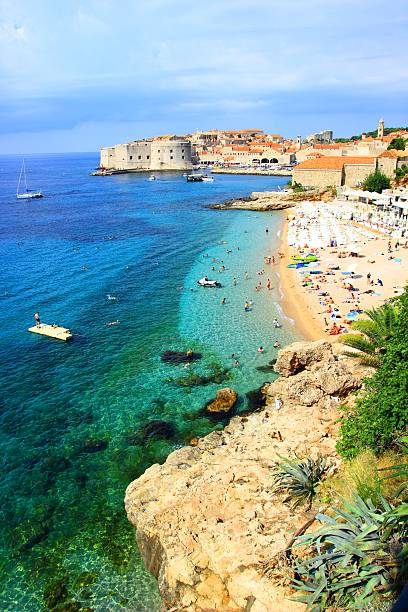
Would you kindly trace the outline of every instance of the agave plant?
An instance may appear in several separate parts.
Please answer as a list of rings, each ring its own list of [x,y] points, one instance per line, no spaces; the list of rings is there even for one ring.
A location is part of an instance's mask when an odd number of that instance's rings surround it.
[[[378,308],[370,309],[364,312],[369,318],[360,321],[356,321],[351,324],[352,331],[360,332],[356,334],[352,333],[343,335],[339,340],[345,345],[359,351],[359,357],[362,364],[371,366],[377,368],[381,362],[381,355],[386,351],[386,344],[393,332],[395,326],[396,316],[396,310],[393,305],[386,303]],[[344,351],[344,355],[354,357],[356,357],[356,353],[351,351]]]
[[[404,501],[408,501],[408,459],[406,462],[397,464],[380,469],[380,472],[385,472],[389,473],[381,480],[396,479],[403,481],[398,488],[394,495],[396,498],[401,497]],[[397,444],[404,454],[408,456],[408,436],[402,436],[397,442]]]
[[[408,558],[408,547],[405,541],[407,533],[408,504],[402,504],[395,509],[382,497],[380,507],[375,507],[369,499],[366,503],[356,495],[352,502],[344,502],[344,510],[333,508],[334,517],[320,514],[316,517],[323,525],[315,532],[300,536],[296,539],[292,549],[293,554],[296,548],[303,547],[307,557],[294,555],[294,577],[291,585],[302,593],[296,600],[307,604],[307,609],[314,612],[322,612],[330,607],[359,608],[378,592],[388,592],[394,589],[406,571]]]
[[[273,470],[274,485],[272,491],[276,493],[288,493],[283,502],[289,502],[293,508],[303,504],[307,504],[309,510],[314,496],[315,496],[318,485],[331,467],[327,462],[325,457],[318,455],[317,459],[308,458],[302,459],[295,454],[294,459],[280,457],[282,460]]]

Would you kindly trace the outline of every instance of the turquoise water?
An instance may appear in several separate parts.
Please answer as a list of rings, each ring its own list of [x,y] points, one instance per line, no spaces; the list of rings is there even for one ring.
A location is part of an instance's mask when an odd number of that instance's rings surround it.
[[[222,426],[203,417],[200,410],[221,386],[233,386],[239,393],[238,411],[248,408],[246,393],[257,388],[273,374],[258,369],[275,357],[274,339],[284,343],[295,338],[294,328],[279,310],[276,273],[263,263],[263,255],[275,253],[283,213],[253,214],[243,211],[216,212],[205,207],[210,203],[283,184],[284,180],[272,177],[218,176],[213,184],[187,184],[179,173],[161,175],[156,182],[147,181],[147,175],[88,177],[87,172],[97,164],[97,155],[27,157],[30,185],[44,189],[45,199],[26,203],[14,198],[21,160],[16,157],[0,157],[0,252],[1,258],[0,297],[4,319],[0,330],[2,482],[0,491],[2,520],[2,570],[0,604],[2,610],[86,609],[99,610],[159,610],[160,601],[155,581],[144,569],[122,506],[125,487],[152,463],[164,461],[168,453],[195,437]],[[68,344],[26,333],[38,308],[44,322],[64,324],[76,333]],[[163,363],[159,358],[164,349],[187,350],[191,348],[203,354],[203,359],[187,368]],[[154,419],[168,423],[167,438],[148,437],[143,428]],[[218,279],[224,287],[216,290],[199,288],[195,281],[205,274]],[[277,315],[284,327],[275,331],[270,324]],[[254,302],[250,312],[243,312],[246,299]],[[273,288],[265,289],[268,276]],[[257,350],[261,344],[266,348],[262,355]],[[264,287],[255,291],[259,279]],[[256,275],[264,267],[267,274]]]

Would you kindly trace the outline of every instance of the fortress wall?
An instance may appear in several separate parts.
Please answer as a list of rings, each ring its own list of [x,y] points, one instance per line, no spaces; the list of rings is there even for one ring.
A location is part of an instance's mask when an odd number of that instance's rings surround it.
[[[189,170],[192,166],[192,151],[191,142],[187,141],[177,141],[173,140],[163,141],[158,140],[151,143],[151,161],[150,170]]]

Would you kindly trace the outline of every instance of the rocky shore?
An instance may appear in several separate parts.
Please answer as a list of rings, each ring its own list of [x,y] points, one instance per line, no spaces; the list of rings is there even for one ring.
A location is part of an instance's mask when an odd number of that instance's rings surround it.
[[[250,196],[236,199],[228,200],[222,203],[211,205],[210,208],[220,210],[243,209],[241,210],[262,211],[281,210],[293,207],[298,203],[315,195],[319,191],[313,190],[309,190],[306,192],[297,192],[289,191],[252,192]]]
[[[128,518],[135,528],[138,545],[147,567],[157,578],[165,608],[193,612],[208,610],[266,612],[288,612],[305,609],[303,605],[290,600],[291,594],[284,587],[272,581],[262,570],[262,563],[283,552],[294,534],[311,516],[300,509],[295,512],[282,501],[282,496],[272,493],[272,469],[282,456],[290,456],[293,452],[315,456],[320,453],[330,458],[334,465],[340,464],[335,448],[338,430],[339,404],[353,401],[352,393],[360,387],[364,371],[351,360],[337,358],[335,346],[321,339],[312,343],[299,342],[282,349],[279,353],[275,368],[280,377],[264,387],[266,406],[251,415],[233,417],[224,430],[214,432],[186,447],[172,452],[163,465],[153,465],[127,488],[125,502]]]

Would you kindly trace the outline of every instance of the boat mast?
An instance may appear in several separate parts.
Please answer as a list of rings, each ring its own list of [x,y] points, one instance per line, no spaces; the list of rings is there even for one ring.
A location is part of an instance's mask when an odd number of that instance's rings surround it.
[[[20,191],[20,186],[22,177],[24,174],[25,192],[27,192],[27,183],[25,167],[25,161],[23,158],[22,166],[20,172],[18,184],[17,189],[17,195],[19,195]]]

